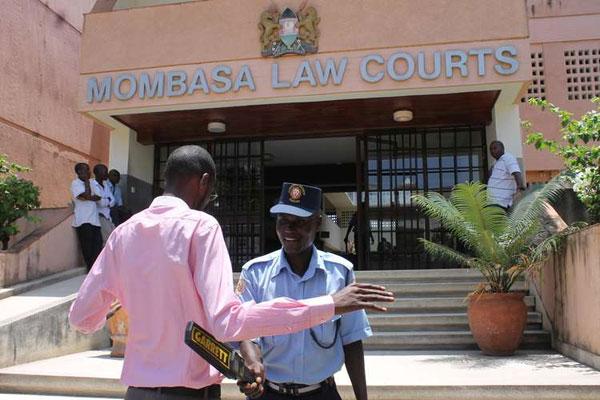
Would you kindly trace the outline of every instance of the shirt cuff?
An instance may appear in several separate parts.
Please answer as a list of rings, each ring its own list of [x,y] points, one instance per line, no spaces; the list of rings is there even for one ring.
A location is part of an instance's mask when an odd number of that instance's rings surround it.
[[[335,309],[333,300],[332,296],[328,295],[314,298],[305,299],[300,302],[310,307],[309,310],[310,322],[311,326],[319,325],[333,318]]]
[[[359,329],[342,336],[341,337],[343,346],[360,340],[363,340],[373,335],[372,330],[370,326],[368,326],[361,329]]]

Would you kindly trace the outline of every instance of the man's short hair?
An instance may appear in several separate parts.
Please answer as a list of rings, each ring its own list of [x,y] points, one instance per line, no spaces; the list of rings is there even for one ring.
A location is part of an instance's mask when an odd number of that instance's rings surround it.
[[[120,176],[120,172],[119,171],[115,169],[111,169],[108,173],[110,175],[112,175],[117,174],[115,175]]]
[[[502,148],[500,149],[505,150],[504,145],[501,141],[497,140],[495,140],[490,143],[490,147],[495,144],[497,144]]]
[[[87,163],[80,162],[75,165],[74,169],[77,175],[78,174],[81,172],[82,168],[86,167],[90,168],[89,167]]]
[[[165,183],[167,187],[175,184],[182,179],[187,179],[196,176],[202,177],[207,172],[214,182],[216,173],[216,169],[214,161],[209,153],[202,147],[195,145],[187,145],[178,148],[171,153],[167,160],[165,172]]]
[[[94,175],[98,175],[101,169],[103,168],[107,170],[108,169],[106,165],[102,164],[96,164],[93,169],[93,171]]]

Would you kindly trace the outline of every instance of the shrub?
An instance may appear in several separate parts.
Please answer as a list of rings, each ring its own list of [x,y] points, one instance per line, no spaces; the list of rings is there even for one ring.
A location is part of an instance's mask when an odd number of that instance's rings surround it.
[[[549,111],[560,119],[561,130],[563,142],[546,139],[543,133],[534,131],[531,124],[526,121],[522,124],[529,133],[526,143],[533,144],[537,150],[546,150],[561,157],[565,164],[574,191],[587,209],[591,222],[600,222],[600,106],[586,113],[578,120],[573,118],[573,114],[550,103],[546,100],[531,98],[528,103]],[[600,105],[600,98],[596,98],[591,101],[595,104]]]
[[[29,211],[35,208],[39,207],[39,189],[30,181],[19,177],[16,173],[29,171],[30,169],[8,161],[7,156],[0,154],[0,240],[2,243],[2,250],[7,250],[10,237],[18,233],[16,222],[19,218],[26,218],[30,220],[36,220],[35,218],[28,215]]]

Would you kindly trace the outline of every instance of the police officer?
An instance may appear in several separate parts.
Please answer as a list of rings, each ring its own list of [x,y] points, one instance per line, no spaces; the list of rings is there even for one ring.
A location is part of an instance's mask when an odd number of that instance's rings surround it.
[[[293,334],[262,337],[255,342],[244,342],[241,349],[248,364],[263,364],[266,374],[266,381],[260,390],[240,383],[240,390],[252,397],[259,396],[264,389],[261,399],[269,400],[292,399],[340,399],[333,376],[345,362],[357,400],[367,400],[362,340],[373,334],[363,310],[332,319],[321,325]],[[303,299],[335,292],[355,281],[351,262],[334,254],[317,250],[313,243],[321,224],[321,192],[320,188],[284,182],[279,202],[269,210],[276,218],[276,230],[282,249],[250,261],[244,265],[236,291],[243,301],[253,300],[258,303],[280,297]]]

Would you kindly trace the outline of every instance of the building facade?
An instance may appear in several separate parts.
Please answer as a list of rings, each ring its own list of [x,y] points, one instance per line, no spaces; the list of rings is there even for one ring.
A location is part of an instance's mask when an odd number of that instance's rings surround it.
[[[124,172],[126,199],[133,209],[145,206],[164,189],[164,166],[169,153],[182,144],[195,143],[205,146],[217,161],[219,199],[210,210],[221,222],[236,269],[250,258],[278,247],[273,221],[268,212],[285,180],[323,187],[325,220],[320,237],[321,246],[351,258],[359,269],[398,269],[446,267],[429,261],[418,244],[419,236],[451,245],[453,240],[439,225],[420,214],[411,201],[412,194],[434,191],[447,194],[456,183],[486,179],[491,162],[487,149],[490,140],[500,140],[538,180],[560,168],[560,163],[525,147],[519,121],[523,117],[556,136],[558,126],[523,102],[529,96],[540,95],[576,111],[588,108],[589,94],[596,93],[599,5],[594,1],[452,0],[426,0],[422,1],[374,0],[367,2],[340,0],[287,1],[237,0],[211,1],[156,1],[98,0],[85,20],[81,51],[78,110],[110,129],[110,167]]]
[[[70,183],[74,176],[73,166],[77,162],[87,162],[93,165],[100,162],[108,163],[109,129],[78,112],[78,96],[76,80],[79,73],[79,61],[83,13],[89,12],[94,4],[93,0],[70,1],[66,0],[7,0],[0,3],[1,20],[0,25],[0,47],[2,71],[0,75],[0,153],[6,154],[11,161],[31,167],[33,171],[25,175],[41,188],[41,203],[44,208],[66,207],[70,201]]]
[[[600,97],[600,2],[593,0],[565,0],[559,1],[527,0],[527,9],[529,25],[532,75],[532,82],[526,95],[521,98],[520,114],[522,119],[531,121],[537,129],[554,138],[560,138],[558,120],[526,104],[527,98],[531,96],[545,98],[555,104],[572,112],[577,116],[593,108],[590,100],[594,97]],[[526,164],[528,182],[544,182],[563,167],[560,159],[545,152],[536,151],[532,146],[525,145],[523,154]]]

